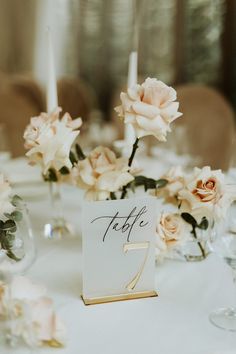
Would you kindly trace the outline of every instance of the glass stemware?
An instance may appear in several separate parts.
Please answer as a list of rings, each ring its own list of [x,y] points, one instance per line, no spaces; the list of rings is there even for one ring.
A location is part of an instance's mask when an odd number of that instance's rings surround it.
[[[66,220],[64,216],[63,209],[61,193],[61,184],[56,182],[49,182],[49,192],[52,214],[52,218],[44,226],[44,237],[48,239],[55,240],[63,239],[67,237],[74,236],[74,230],[72,225]]]
[[[226,263],[231,267],[233,274],[233,278],[236,288],[236,233],[222,226],[214,235],[209,243],[211,250],[223,258]],[[212,312],[209,316],[210,322],[214,325],[222,329],[230,331],[236,331],[236,306],[234,307],[227,307],[218,309]]]
[[[8,215],[6,220],[0,220],[0,246],[1,244],[0,253],[0,281],[6,284],[5,291],[6,291],[5,304],[5,311],[4,320],[5,326],[4,331],[1,331],[2,339],[12,346],[16,344],[17,340],[12,333],[12,327],[15,307],[14,305],[14,301],[11,296],[11,285],[12,278],[16,275],[22,274],[31,266],[34,261],[36,256],[36,252],[32,228],[31,227],[27,208],[24,202],[20,198],[15,196],[11,202],[15,205],[15,209],[11,216],[11,220]]]

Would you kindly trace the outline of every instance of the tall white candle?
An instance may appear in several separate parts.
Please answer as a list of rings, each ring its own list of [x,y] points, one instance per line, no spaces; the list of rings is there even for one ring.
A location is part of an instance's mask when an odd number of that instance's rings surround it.
[[[137,84],[137,77],[138,67],[137,69],[138,61],[138,55],[137,51],[132,51],[129,56],[128,78],[128,80],[127,84],[128,88],[132,87],[133,85]],[[135,143],[135,138],[136,138],[134,129],[131,124],[125,124],[125,141],[127,145],[133,145],[134,141]]]
[[[58,108],[58,103],[57,86],[56,73],[54,61],[53,49],[52,45],[51,32],[49,27],[47,33],[48,39],[48,66],[47,87],[47,112],[49,113],[53,111],[57,106]]]

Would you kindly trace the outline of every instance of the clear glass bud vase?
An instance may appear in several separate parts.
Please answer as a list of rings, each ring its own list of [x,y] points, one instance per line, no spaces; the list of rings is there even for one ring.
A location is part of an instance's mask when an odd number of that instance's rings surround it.
[[[45,238],[52,239],[56,240],[71,236],[75,235],[74,234],[72,227],[66,220],[64,216],[62,199],[61,188],[61,184],[57,182],[48,182],[49,186],[49,194],[51,210],[52,217],[50,221],[44,225],[44,234]]]
[[[209,243],[209,241],[211,237],[214,232],[214,228],[209,227],[207,230],[197,229],[196,229],[195,234],[194,236],[191,232],[187,240],[182,244],[178,246],[174,249],[175,257],[172,257],[182,260],[190,262],[197,262],[206,259],[210,252]]]

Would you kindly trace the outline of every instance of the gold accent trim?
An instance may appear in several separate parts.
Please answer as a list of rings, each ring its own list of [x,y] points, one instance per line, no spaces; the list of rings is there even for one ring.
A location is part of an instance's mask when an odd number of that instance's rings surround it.
[[[91,298],[84,298],[83,295],[81,297],[85,305],[90,305],[106,303],[119,301],[128,300],[138,299],[150,297],[154,297],[158,296],[158,295],[156,291],[144,291],[146,292],[141,292],[129,294],[124,294],[108,296]]]

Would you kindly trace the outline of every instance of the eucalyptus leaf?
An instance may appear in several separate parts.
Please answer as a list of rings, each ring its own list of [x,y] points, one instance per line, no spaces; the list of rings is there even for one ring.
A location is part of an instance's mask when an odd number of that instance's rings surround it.
[[[0,230],[0,242],[1,244],[1,240],[5,237],[6,233],[7,232],[1,229]]]
[[[181,213],[181,217],[188,223],[192,225],[193,228],[196,228],[197,224],[197,222],[193,216],[191,214],[184,212],[185,213]]]
[[[18,222],[22,220],[23,216],[21,212],[17,210],[16,210],[10,214],[10,218],[15,221]]]
[[[8,220],[4,223],[3,228],[3,230],[9,231],[8,230],[12,232],[16,232],[17,226],[16,228],[16,224],[14,220]]]
[[[23,201],[22,198],[17,195],[14,195],[11,202],[13,206],[18,207],[20,207],[21,206]]]
[[[18,262],[19,261],[22,259],[18,257],[11,251],[13,250],[7,250],[6,255],[10,258]]]
[[[2,248],[8,250],[12,248],[14,244],[15,239],[15,235],[14,234],[6,233],[4,238],[3,238],[1,242]]]

